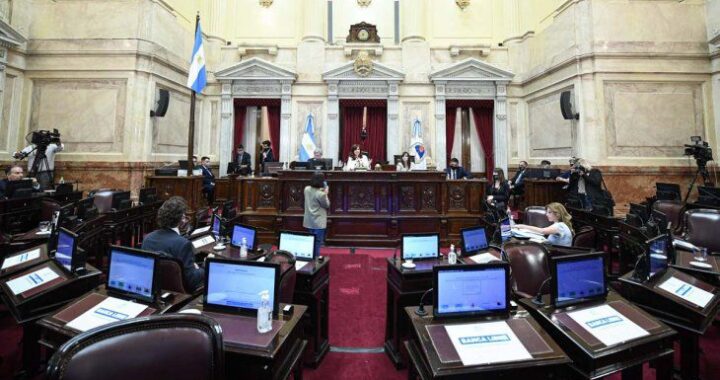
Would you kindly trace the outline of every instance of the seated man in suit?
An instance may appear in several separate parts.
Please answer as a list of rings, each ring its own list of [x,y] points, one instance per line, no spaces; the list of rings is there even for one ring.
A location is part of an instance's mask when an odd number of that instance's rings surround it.
[[[7,186],[10,182],[22,180],[24,177],[24,170],[22,166],[15,164],[6,167],[5,172],[6,178],[0,180],[0,199],[5,198]],[[40,189],[39,183],[33,178],[33,188],[35,192]]]
[[[447,179],[468,179],[472,176],[461,166],[459,166],[459,162],[457,158],[451,158],[449,166],[445,171],[446,175],[447,175]]]
[[[513,177],[509,182],[509,186],[512,194],[515,195],[522,195],[524,192],[524,180],[526,177],[526,171],[528,164],[526,161],[520,161],[518,168],[518,170]]]
[[[313,152],[313,158],[311,158],[307,161],[308,163],[308,168],[313,170],[317,168],[317,167],[321,167],[325,170],[332,170],[332,168],[324,168],[325,162],[323,158],[323,153],[321,149],[320,148],[316,148]]]
[[[187,209],[187,205],[182,197],[174,196],[163,203],[158,212],[157,217],[157,221],[160,228],[147,235],[143,240],[142,249],[151,251],[164,253],[180,260],[184,268],[184,281],[189,291],[193,291],[203,284],[204,276],[204,270],[197,265],[194,261],[194,255],[192,243],[187,239],[180,235],[179,227],[184,220]]]
[[[201,164],[200,168],[204,177],[202,191],[206,196],[209,206],[214,202],[214,196],[215,180],[214,175],[210,167],[210,161],[209,157],[205,156],[201,160]]]
[[[249,175],[251,170],[251,155],[244,150],[244,145],[240,144],[237,148],[237,150],[233,160],[232,160],[235,164],[236,169],[238,174],[245,176]]]

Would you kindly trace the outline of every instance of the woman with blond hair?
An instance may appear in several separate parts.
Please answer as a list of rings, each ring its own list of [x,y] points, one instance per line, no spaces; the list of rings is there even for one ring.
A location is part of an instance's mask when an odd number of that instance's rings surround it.
[[[521,224],[516,224],[515,227],[527,230],[547,236],[547,239],[550,244],[569,247],[572,246],[573,231],[571,221],[571,216],[563,205],[554,201],[546,206],[546,216],[551,225],[543,228]]]

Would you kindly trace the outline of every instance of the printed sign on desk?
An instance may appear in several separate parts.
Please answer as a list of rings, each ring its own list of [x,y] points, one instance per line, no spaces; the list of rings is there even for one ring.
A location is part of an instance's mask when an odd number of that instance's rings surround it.
[[[657,287],[702,308],[703,308],[712,300],[713,294],[690,284],[675,277],[671,277]]]
[[[648,332],[627,318],[614,308],[608,305],[604,305],[568,313],[566,314],[587,331],[607,346],[613,345],[649,335]]]
[[[516,361],[533,359],[525,347],[505,321],[499,322],[492,322],[456,325],[446,325],[445,328],[464,366]],[[501,351],[502,355],[498,355]]]

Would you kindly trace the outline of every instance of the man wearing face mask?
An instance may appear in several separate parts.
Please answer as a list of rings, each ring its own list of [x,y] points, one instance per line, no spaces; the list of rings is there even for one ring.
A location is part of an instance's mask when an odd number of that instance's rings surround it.
[[[459,166],[459,162],[457,158],[451,158],[449,166],[445,171],[447,178],[452,180],[459,179],[468,179],[472,176],[461,166]]]
[[[509,182],[509,186],[511,191],[513,195],[522,195],[524,192],[524,180],[526,176],[526,172],[528,164],[526,161],[520,161],[518,168],[518,170],[515,174],[513,178]]]

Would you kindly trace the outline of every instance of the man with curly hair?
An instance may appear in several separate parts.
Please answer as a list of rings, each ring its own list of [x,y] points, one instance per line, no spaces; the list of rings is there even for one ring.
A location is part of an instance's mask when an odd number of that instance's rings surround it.
[[[184,281],[187,287],[190,291],[194,291],[203,283],[204,275],[204,270],[197,265],[194,261],[194,255],[192,243],[180,234],[179,228],[187,211],[187,206],[185,200],[181,197],[177,196],[173,196],[163,203],[158,212],[157,219],[159,229],[149,234],[143,239],[142,248],[144,250],[164,253],[178,259],[183,263],[184,269]]]

